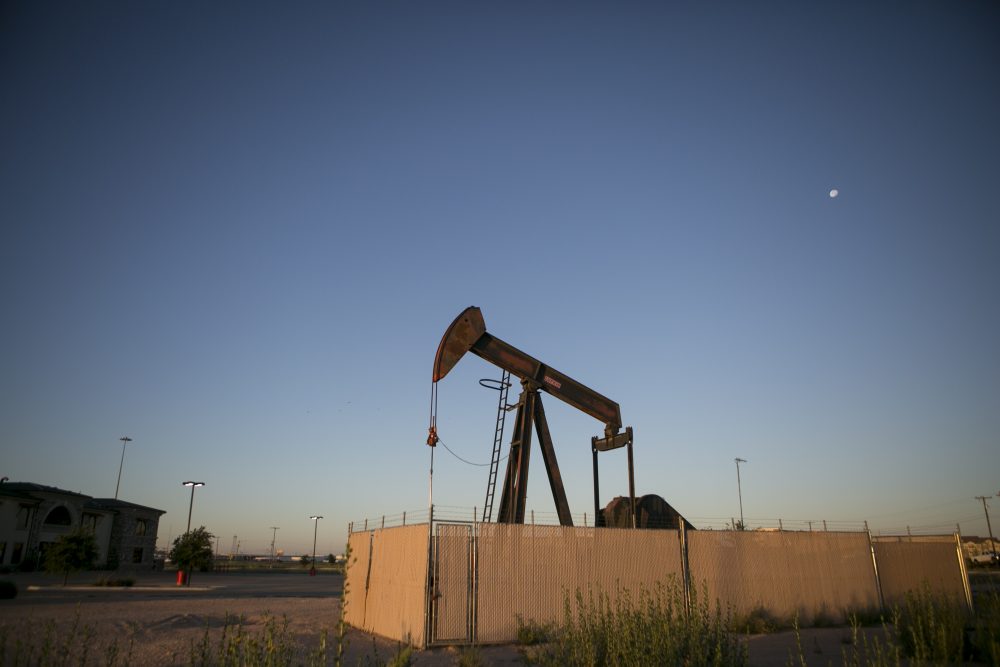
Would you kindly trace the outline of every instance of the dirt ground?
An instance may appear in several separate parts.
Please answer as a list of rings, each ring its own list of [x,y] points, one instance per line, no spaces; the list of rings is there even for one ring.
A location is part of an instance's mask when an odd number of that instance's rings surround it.
[[[211,663],[235,631],[242,616],[242,628],[248,634],[263,638],[268,620],[287,625],[284,635],[294,651],[293,664],[304,664],[319,651],[322,634],[327,633],[326,663],[332,665],[340,606],[339,585],[312,595],[305,589],[286,595],[282,581],[278,579],[265,597],[223,586],[202,594],[184,595],[161,584],[157,587],[138,585],[131,589],[78,586],[67,590],[50,583],[47,591],[20,585],[21,593],[13,600],[0,600],[0,664],[10,664],[20,641],[23,661],[25,645],[51,646],[56,655],[67,644],[75,653],[53,664],[79,662],[80,648],[88,647],[90,664],[108,664],[109,651],[117,650],[117,664],[160,666],[201,664],[206,656]],[[825,666],[844,664],[844,652],[851,650],[849,628],[802,629],[800,649],[793,632],[746,637],[751,666],[776,667],[792,664]],[[400,648],[398,643],[349,628],[344,665],[384,665]],[[523,665],[517,645],[480,647],[484,665]],[[457,665],[460,651],[453,647],[414,652],[412,664],[429,666]],[[882,631],[867,629],[869,641]],[[88,642],[80,638],[87,633],[93,634]]]
[[[78,663],[83,646],[88,648],[90,664],[107,664],[109,651],[117,651],[117,663],[154,667],[199,664],[206,653],[212,662],[236,630],[242,616],[242,629],[248,634],[263,638],[269,618],[280,626],[287,622],[284,634],[294,653],[293,664],[304,664],[319,651],[323,634],[327,635],[326,662],[333,665],[340,601],[339,597],[224,597],[179,596],[139,586],[129,589],[99,588],[80,586],[60,590],[58,599],[44,597],[44,590],[22,586],[18,598],[0,601],[0,664],[12,663],[19,642],[22,663],[29,644],[35,646],[35,658],[46,644],[57,657],[65,645],[74,652],[56,663]],[[395,642],[350,628],[343,665],[379,665],[389,660],[401,647]],[[413,664],[432,666],[458,664],[459,651],[453,647],[414,652]],[[522,665],[517,647],[485,647],[480,652],[487,665]],[[87,642],[82,638],[86,633],[92,636]]]
[[[218,655],[228,617],[243,615],[243,628],[249,633],[262,634],[268,618],[287,621],[287,636],[294,644],[296,663],[304,662],[319,649],[321,633],[328,632],[327,661],[332,664],[339,600],[324,600],[320,606],[316,599],[272,597],[258,600],[244,598],[136,599],[123,592],[110,592],[103,598],[82,598],[77,602],[31,601],[28,596],[0,602],[0,627],[5,627],[8,656],[18,638],[26,641],[33,637],[36,646],[42,646],[47,623],[54,622],[53,644],[56,649],[70,636],[74,622],[79,618],[80,633],[87,626],[92,629],[91,654],[99,664],[104,664],[108,649],[117,642],[120,662],[151,667],[200,664],[207,631],[207,645],[210,655]],[[802,630],[802,654],[810,665],[839,664],[850,631],[845,629]],[[780,633],[747,638],[752,665],[763,667],[787,665],[791,656],[799,664],[794,634]],[[399,648],[395,642],[350,629],[344,665],[372,665],[387,661]],[[523,665],[517,646],[493,646],[479,649],[485,665]],[[415,652],[414,665],[439,666],[458,664],[459,652],[455,647]],[[234,632],[235,624],[230,617],[228,633]],[[75,639],[71,644],[79,648],[84,642]]]

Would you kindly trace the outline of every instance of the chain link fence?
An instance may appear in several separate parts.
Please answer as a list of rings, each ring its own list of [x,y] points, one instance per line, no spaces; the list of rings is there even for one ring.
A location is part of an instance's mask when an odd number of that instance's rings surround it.
[[[400,514],[349,525],[350,561],[345,589],[346,621],[356,627],[420,647],[437,644],[504,643],[516,640],[519,619],[548,623],[562,619],[568,595],[602,593],[613,601],[622,593],[634,594],[671,580],[739,615],[762,610],[776,618],[799,618],[804,625],[821,618],[841,622],[850,611],[872,611],[899,603],[906,591],[924,587],[971,605],[967,576],[957,536],[872,537],[867,530],[754,530],[632,529],[483,523],[476,520],[475,511],[435,507],[430,511]]]

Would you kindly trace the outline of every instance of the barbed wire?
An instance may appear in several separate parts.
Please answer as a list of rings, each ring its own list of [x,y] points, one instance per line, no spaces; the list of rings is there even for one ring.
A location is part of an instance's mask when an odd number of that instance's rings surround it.
[[[941,522],[913,525],[870,527],[867,521],[856,519],[802,519],[766,518],[746,517],[743,521],[744,531],[831,532],[862,532],[868,530],[874,535],[884,536],[903,535],[951,535],[958,531],[959,526],[955,523]],[[431,517],[430,509],[424,508],[390,514],[378,515],[351,521],[349,527],[350,532],[419,524],[427,524]],[[433,521],[438,522],[456,522],[475,523],[483,521],[482,507],[435,504],[433,510]],[[734,517],[691,517],[685,521],[689,529],[704,530],[736,530],[741,523]],[[560,526],[559,515],[553,511],[530,510],[526,513],[524,523],[542,526]],[[572,524],[577,527],[595,527],[593,512],[571,513]],[[654,524],[646,523],[647,528],[677,528],[676,522]],[[486,522],[496,518],[491,516]]]

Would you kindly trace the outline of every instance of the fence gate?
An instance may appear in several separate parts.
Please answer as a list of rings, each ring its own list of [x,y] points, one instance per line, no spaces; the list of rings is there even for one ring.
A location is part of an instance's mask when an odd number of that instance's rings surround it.
[[[437,523],[434,542],[433,581],[431,596],[431,643],[466,643],[472,641],[473,602],[473,532],[471,524]]]

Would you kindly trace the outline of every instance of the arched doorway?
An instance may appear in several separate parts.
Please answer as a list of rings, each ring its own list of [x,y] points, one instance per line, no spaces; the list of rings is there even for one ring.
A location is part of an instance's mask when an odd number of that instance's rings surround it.
[[[72,517],[68,509],[65,506],[61,505],[52,509],[46,516],[43,522],[44,525],[49,526],[70,526],[72,523]]]

